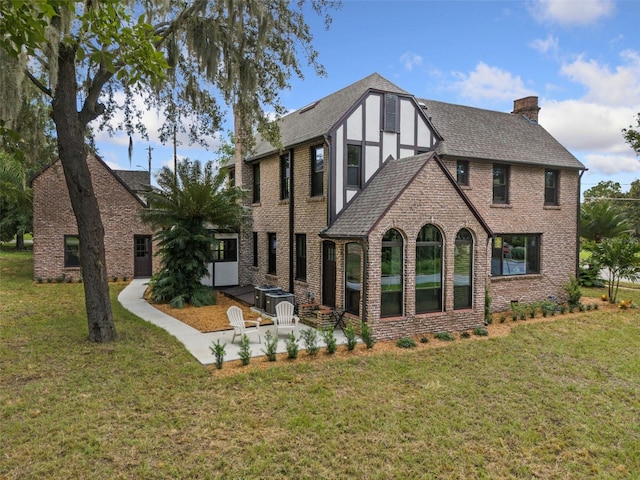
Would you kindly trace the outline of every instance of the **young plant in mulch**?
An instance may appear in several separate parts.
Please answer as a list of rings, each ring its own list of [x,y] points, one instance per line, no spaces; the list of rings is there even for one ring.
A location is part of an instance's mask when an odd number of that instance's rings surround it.
[[[244,366],[249,365],[252,353],[249,347],[249,339],[246,334],[241,336],[240,343],[239,342],[240,347],[239,356],[241,360],[241,364]]]
[[[328,354],[332,354],[336,352],[337,348],[337,340],[335,336],[333,327],[328,327],[324,328],[321,332],[321,334],[326,346],[326,350]]]
[[[455,337],[450,333],[446,331],[441,331],[443,332],[438,332],[433,336],[437,339],[443,341],[454,341]]]
[[[309,356],[316,356],[319,350],[318,342],[318,338],[316,330],[310,328],[302,331],[300,335],[304,343],[306,351]]]
[[[344,333],[346,338],[346,342],[347,350],[352,352],[355,348],[357,344],[357,339],[356,335],[355,330],[352,325],[347,326],[349,327],[344,328]]]
[[[473,334],[477,336],[488,336],[489,334],[488,330],[486,328],[479,326],[477,327],[475,327],[473,331]]]
[[[224,357],[226,353],[225,349],[226,343],[222,344],[220,343],[220,339],[219,339],[209,347],[214,355],[215,359],[215,364],[218,370],[223,368]]]
[[[287,358],[292,359],[292,360],[297,358],[299,351],[299,347],[297,341],[294,334],[290,332],[287,337],[285,341],[286,349],[288,354]]]
[[[427,336],[423,336],[420,338],[420,342],[423,343],[428,343],[429,340]]]
[[[464,331],[460,333],[461,338],[466,339],[471,337],[471,336],[470,332],[466,331]]]
[[[278,338],[271,333],[271,331],[267,331],[265,335],[265,344],[266,348],[262,349],[262,351],[265,355],[269,361],[273,362],[277,360],[277,350]]]
[[[414,348],[417,346],[415,341],[413,338],[409,337],[404,337],[397,340],[396,345],[400,348]]]
[[[365,344],[367,349],[373,348],[375,341],[372,330],[368,323],[369,322],[362,322],[361,327],[361,336]]]

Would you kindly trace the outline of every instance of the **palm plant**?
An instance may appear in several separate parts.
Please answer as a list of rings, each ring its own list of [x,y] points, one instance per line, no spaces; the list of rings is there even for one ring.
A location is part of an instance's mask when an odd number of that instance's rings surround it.
[[[629,223],[624,213],[614,207],[610,202],[604,201],[590,201],[583,204],[581,208],[581,221],[580,234],[582,238],[589,242],[598,243],[605,238],[612,238],[631,231],[632,227]]]
[[[143,221],[159,229],[155,237],[159,244],[162,269],[150,281],[152,300],[159,302],[169,302],[172,306],[180,307],[186,302],[197,306],[214,303],[214,298],[210,289],[201,285],[201,279],[208,274],[207,264],[213,261],[213,231],[238,227],[242,220],[241,189],[229,185],[223,172],[214,170],[212,161],[203,165],[198,161],[184,160],[176,165],[175,175],[167,166],[163,168],[157,178],[158,187],[153,187],[146,195],[150,207],[142,213]]]
[[[595,259],[600,266],[605,268],[608,281],[608,298],[611,303],[615,303],[617,299],[618,288],[621,278],[633,282],[640,280],[640,243],[634,238],[627,234],[615,238],[606,239],[596,245],[594,253]]]

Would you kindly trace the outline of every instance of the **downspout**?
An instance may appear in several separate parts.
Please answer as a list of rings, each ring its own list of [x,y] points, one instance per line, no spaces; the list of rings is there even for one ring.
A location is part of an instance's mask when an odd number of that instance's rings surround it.
[[[580,240],[581,218],[581,202],[580,198],[581,194],[581,180],[583,175],[587,169],[580,170],[578,181],[577,190],[577,219],[576,226],[577,224],[576,235],[576,257],[575,274],[575,278],[578,279],[579,278],[580,264]]]
[[[294,197],[295,199],[294,178],[294,150],[290,148],[289,153],[290,182],[289,189],[289,257],[289,286],[288,291],[295,295],[294,288],[294,231],[295,207]]]

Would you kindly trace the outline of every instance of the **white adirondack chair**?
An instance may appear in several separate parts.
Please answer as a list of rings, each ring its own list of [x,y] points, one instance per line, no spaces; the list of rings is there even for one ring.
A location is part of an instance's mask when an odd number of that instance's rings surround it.
[[[244,320],[242,309],[237,306],[230,306],[226,312],[230,323],[234,330],[234,334],[232,339],[232,343],[234,342],[236,335],[240,336],[244,335],[257,334],[260,344],[261,342],[260,327],[261,318],[254,320]],[[246,324],[253,324],[253,327],[247,327]]]
[[[273,320],[276,326],[277,334],[279,334],[281,330],[294,332],[300,319],[294,314],[294,305],[286,300],[276,305],[276,316]]]

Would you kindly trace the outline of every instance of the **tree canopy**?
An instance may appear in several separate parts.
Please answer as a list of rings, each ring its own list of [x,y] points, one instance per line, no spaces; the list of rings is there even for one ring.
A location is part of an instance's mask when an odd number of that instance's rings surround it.
[[[285,111],[278,93],[287,88],[292,75],[303,76],[301,57],[319,74],[325,74],[312,45],[312,34],[303,16],[308,9],[330,21],[328,11],[339,3],[331,0],[290,1],[286,0],[94,0],[33,0],[26,2],[0,0],[0,48],[13,58],[12,68],[2,68],[3,81],[0,87],[0,110],[3,128],[13,128],[15,122],[16,98],[24,77],[28,78],[46,99],[56,126],[58,151],[77,223],[90,339],[99,342],[115,340],[116,336],[108,289],[103,226],[88,167],[86,137],[90,122],[99,119],[101,128],[147,133],[133,98],[142,98],[145,109],[154,108],[166,117],[164,136],[182,129],[196,140],[219,129],[226,104],[234,107],[238,118],[249,132],[253,124],[267,138],[277,143],[277,132],[269,121],[269,114]],[[118,111],[123,113],[123,120],[114,126],[111,122]]]
[[[637,124],[635,127],[631,125],[627,128],[622,129],[623,136],[625,140],[631,147],[635,151],[637,155],[640,155],[640,113],[637,113],[636,120]]]

